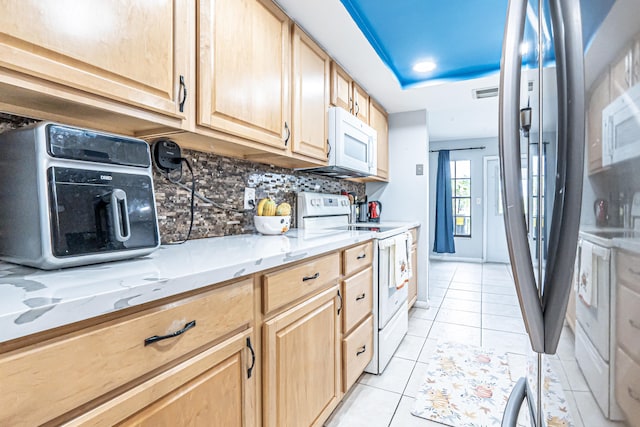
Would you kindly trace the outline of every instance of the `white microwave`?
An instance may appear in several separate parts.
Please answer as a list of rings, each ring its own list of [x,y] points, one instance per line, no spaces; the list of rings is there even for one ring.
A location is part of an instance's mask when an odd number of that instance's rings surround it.
[[[328,121],[329,125],[328,134],[328,162],[327,166],[303,169],[311,172],[338,178],[363,177],[377,174],[377,134],[376,130],[367,125],[344,109],[339,107],[330,107],[328,113]]]
[[[609,166],[627,160],[640,157],[640,84],[637,84],[615,100],[603,110],[602,115],[602,143],[602,151],[603,155],[602,162],[603,166]]]

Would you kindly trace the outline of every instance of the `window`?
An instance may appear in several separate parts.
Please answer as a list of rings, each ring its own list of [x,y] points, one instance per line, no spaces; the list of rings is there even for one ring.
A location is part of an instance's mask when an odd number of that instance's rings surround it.
[[[452,201],[454,229],[454,237],[471,237],[471,195],[470,188],[471,184],[470,171],[470,160],[450,161],[452,193]]]

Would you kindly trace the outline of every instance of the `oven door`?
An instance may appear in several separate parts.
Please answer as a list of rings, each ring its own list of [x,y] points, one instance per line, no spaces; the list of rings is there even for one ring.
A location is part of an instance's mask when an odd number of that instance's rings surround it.
[[[392,281],[391,256],[392,251],[389,243],[396,240],[392,237],[387,239],[382,239],[378,241],[378,287],[379,285],[378,310],[379,317],[378,326],[380,330],[386,326],[397,311],[402,307],[407,307],[404,303],[408,298],[408,286],[404,286],[399,289],[391,285]]]
[[[145,175],[130,174],[59,167],[50,167],[48,172],[52,254],[58,258],[154,247],[159,244],[159,238],[151,178]]]

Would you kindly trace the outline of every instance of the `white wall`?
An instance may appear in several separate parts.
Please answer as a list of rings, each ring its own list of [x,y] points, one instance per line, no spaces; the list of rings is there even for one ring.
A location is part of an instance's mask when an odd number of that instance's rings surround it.
[[[428,296],[428,288],[429,222],[429,172],[428,151],[429,145],[427,127],[427,112],[423,110],[415,111],[389,115],[389,183],[367,183],[366,190],[369,200],[379,200],[382,204],[382,210],[381,217],[383,221],[419,221],[421,225],[419,230],[418,249],[418,300],[426,303]],[[424,168],[424,175],[416,175],[416,164],[422,164]]]
[[[498,143],[497,138],[483,138],[452,141],[432,141],[430,145],[431,150],[477,147],[486,146],[484,150],[463,150],[450,152],[450,160],[471,160],[471,238],[463,237],[454,237],[456,254],[436,254],[432,252],[434,237],[436,180],[437,174],[438,152],[429,153],[430,173],[430,187],[429,192],[430,204],[429,217],[431,226],[429,232],[429,252],[433,257],[458,258],[481,261],[483,257],[483,237],[484,205],[483,195],[484,187],[484,156],[498,156]]]

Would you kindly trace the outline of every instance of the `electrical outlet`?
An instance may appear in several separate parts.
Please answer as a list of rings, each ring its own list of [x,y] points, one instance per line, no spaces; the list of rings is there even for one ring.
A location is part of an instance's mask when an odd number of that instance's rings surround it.
[[[253,209],[256,207],[255,196],[255,188],[246,187],[244,190],[244,209]]]

